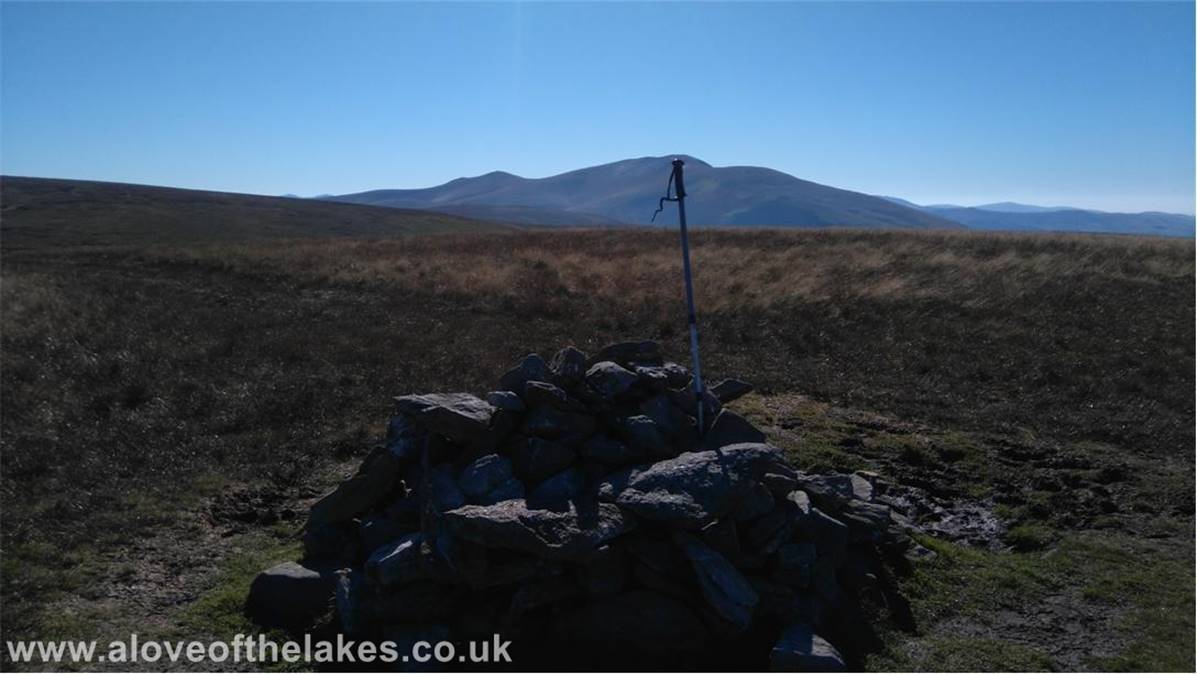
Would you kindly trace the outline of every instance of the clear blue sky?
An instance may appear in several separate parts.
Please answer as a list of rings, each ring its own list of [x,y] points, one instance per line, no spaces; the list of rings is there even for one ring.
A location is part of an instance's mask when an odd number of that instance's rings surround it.
[[[420,187],[500,168],[533,178],[628,157],[686,152],[718,165],[763,165],[829,185],[930,203],[1010,200],[1121,210],[1194,211],[1194,9],[1188,4],[531,4],[5,4],[2,9],[2,71],[0,81],[0,170],[7,174],[99,179],[274,194],[337,193],[387,187]]]

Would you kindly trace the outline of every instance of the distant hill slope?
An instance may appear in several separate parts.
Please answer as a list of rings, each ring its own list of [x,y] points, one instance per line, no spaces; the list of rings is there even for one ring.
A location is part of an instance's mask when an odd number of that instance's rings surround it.
[[[204,240],[227,240],[256,238],[334,236],[355,237],[383,237],[397,234],[505,229],[506,225],[447,214],[288,198],[90,181],[0,176],[0,238],[6,251],[39,246],[135,245]]]
[[[1002,212],[980,208],[944,208],[937,207],[927,209],[931,213],[960,222],[972,229],[983,230],[1036,231],[1142,234],[1169,236],[1194,236],[1195,216],[1158,212],[1132,213],[1115,213],[1074,209],[1057,209],[1041,211]]]
[[[1194,236],[1197,219],[1191,215],[1158,212],[1120,213],[1089,210],[1063,206],[1047,207],[1009,202],[1002,202],[971,207],[952,205],[919,205],[904,199],[889,196],[880,198],[961,223],[971,229],[991,231],[1034,231],[1057,232],[1135,234],[1167,236]]]
[[[659,199],[664,193],[672,159],[678,155],[624,160],[533,180],[501,171],[476,177],[456,179],[440,186],[422,189],[389,189],[327,197],[332,200],[351,203],[437,210],[473,208],[476,215],[497,207],[519,207],[527,224],[593,224],[593,218],[628,224],[648,224]],[[687,210],[689,221],[695,225],[948,229],[961,227],[958,223],[876,197],[806,181],[778,171],[755,167],[714,167],[696,158],[681,155],[686,162]],[[667,214],[658,223],[673,223],[675,215]]]

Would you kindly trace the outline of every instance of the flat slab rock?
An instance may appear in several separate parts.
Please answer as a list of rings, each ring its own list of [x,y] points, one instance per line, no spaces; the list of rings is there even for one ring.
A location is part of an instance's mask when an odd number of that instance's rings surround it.
[[[496,408],[488,402],[468,393],[434,393],[430,394],[400,396],[395,398],[397,411],[415,421],[431,432],[437,433],[454,441],[467,443],[475,440],[487,433]]]
[[[846,665],[840,653],[827,641],[815,633],[812,627],[806,624],[798,623],[786,628],[770,654],[770,671],[781,672],[841,672],[846,670]]]
[[[609,503],[582,505],[572,502],[558,510],[530,509],[524,500],[516,499],[485,506],[469,505],[443,513],[443,523],[452,534],[470,542],[489,547],[518,550],[547,560],[586,560],[604,543],[632,529],[635,523],[616,506]]]
[[[697,530],[730,511],[752,486],[753,481],[771,467],[785,462],[781,449],[763,443],[741,443],[727,446],[717,450],[684,453],[674,458],[641,468],[634,468],[610,478],[599,487],[600,498],[626,508],[642,518],[676,528]]]

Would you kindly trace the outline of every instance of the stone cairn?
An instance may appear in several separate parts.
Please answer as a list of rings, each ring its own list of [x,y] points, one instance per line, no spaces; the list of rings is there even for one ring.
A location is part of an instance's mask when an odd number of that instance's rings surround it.
[[[869,474],[808,475],[794,469],[750,422],[723,406],[753,389],[746,383],[727,379],[697,402],[687,369],[664,359],[653,341],[610,345],[592,357],[567,346],[549,363],[533,353],[500,378],[499,389],[481,398],[465,393],[397,396],[385,443],[368,454],[357,473],[312,506],[304,535],[305,559],[268,569],[255,579],[246,608],[262,625],[305,630],[334,605],[336,628],[351,638],[413,644],[417,641],[485,639],[496,633],[511,641],[515,666],[587,669],[637,666],[825,671],[860,665],[860,655],[880,645],[869,624],[885,616],[900,626],[909,622],[909,609],[892,584],[893,573],[903,571],[912,542],[889,507],[873,499],[874,481]],[[694,418],[700,403],[710,424],[701,435]]]

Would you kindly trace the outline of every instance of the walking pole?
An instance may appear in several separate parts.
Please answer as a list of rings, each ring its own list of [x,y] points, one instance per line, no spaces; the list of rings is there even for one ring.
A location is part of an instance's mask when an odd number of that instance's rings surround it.
[[[683,171],[684,161],[675,158],[672,162],[672,170],[667,187],[666,195],[660,199],[657,211],[653,213],[652,222],[663,209],[665,201],[677,202],[678,207],[683,260],[683,270],[693,368],[693,385],[696,402],[698,427],[700,436],[705,433],[704,414],[704,388],[701,372],[696,314],[694,302],[687,226],[684,201],[686,194],[684,186]]]

